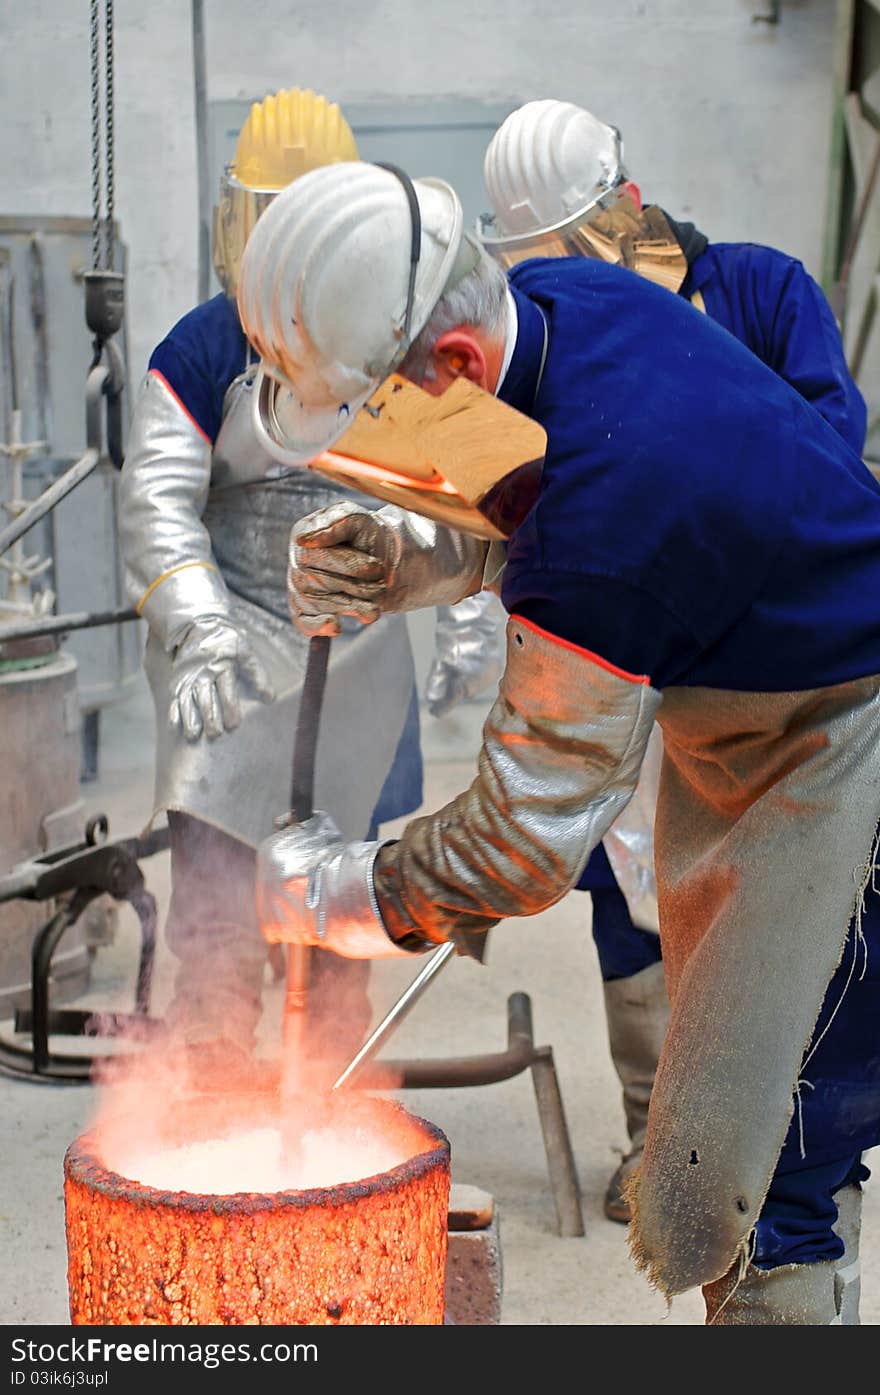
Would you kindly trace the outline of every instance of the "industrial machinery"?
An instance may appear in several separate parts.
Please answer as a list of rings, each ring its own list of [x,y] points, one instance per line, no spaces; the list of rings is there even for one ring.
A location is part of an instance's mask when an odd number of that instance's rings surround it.
[[[98,0],[91,0],[92,48],[93,220],[0,219],[0,340],[5,450],[10,466],[6,492],[7,523],[0,527],[0,565],[6,562],[7,592],[0,616],[0,699],[9,787],[16,791],[13,829],[0,825],[0,1000],[3,1004],[3,952],[15,939],[18,953],[5,1011],[14,1013],[14,1041],[0,1036],[0,1071],[30,1080],[75,1083],[93,1078],[94,1054],[53,1050],[57,1036],[148,1038],[158,1024],[150,1015],[150,987],[156,934],[156,909],[139,864],[168,846],[165,827],[147,836],[110,840],[103,815],[86,822],[78,781],[96,773],[99,708],[124,693],[141,662],[137,613],[124,603],[115,529],[115,484],[125,436],[124,248],[113,218],[112,82],[112,0],[105,0],[104,112],[106,209],[102,206],[101,87]],[[336,1083],[339,1092],[354,1081],[365,1088],[451,1088],[496,1083],[527,1071],[532,1075],[560,1234],[583,1235],[578,1181],[551,1047],[534,1045],[529,995],[517,992],[508,1000],[507,1049],[484,1056],[429,1061],[378,1061],[377,1052],[451,956],[445,947],[432,956]],[[111,925],[116,905],[131,904],[140,925],[140,949],[130,1011],[95,1014],[61,1007],[88,979],[89,951],[102,941],[89,915],[101,910]],[[84,290],[91,351],[80,381],[55,366],[54,345],[77,339],[71,318],[56,327],[53,307],[63,292]],[[87,586],[77,590],[69,540],[93,565]],[[85,445],[73,429],[62,437],[60,423],[82,422],[80,393],[85,380]],[[86,270],[82,242],[91,232],[91,269]],[[24,286],[28,291],[28,316],[16,314]]]
[[[134,1009],[146,1013],[156,914],[135,859],[161,846],[133,841],[105,847],[106,821],[101,814],[86,823],[79,782],[96,774],[99,713],[104,705],[125,695],[140,666],[139,634],[124,606],[115,519],[117,475],[124,455],[126,370],[123,248],[113,216],[112,4],[106,0],[102,73],[98,0],[91,0],[93,217],[89,219],[0,217],[0,501],[5,518],[0,527],[0,755],[8,795],[0,810],[0,1017],[15,1014],[15,1034],[30,1033],[30,1045],[0,1039],[0,1068],[42,1079],[88,1077],[91,1057],[54,1057],[49,1048],[50,1032],[87,1032],[86,1014],[60,1014],[49,1007],[50,984],[54,1007],[88,986],[92,954],[114,936],[116,903],[128,899],[140,915],[143,943]],[[62,651],[61,638],[73,630],[78,638]]]

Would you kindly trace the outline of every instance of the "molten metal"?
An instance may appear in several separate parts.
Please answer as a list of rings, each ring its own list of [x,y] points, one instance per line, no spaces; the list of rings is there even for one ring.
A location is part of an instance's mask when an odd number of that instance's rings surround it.
[[[440,1130],[388,1100],[347,1098],[325,1107],[315,1137],[325,1141],[335,1135],[356,1168],[358,1159],[401,1159],[380,1173],[309,1190],[237,1191],[225,1194],[162,1190],[112,1170],[108,1162],[139,1157],[125,1137],[135,1120],[117,1118],[78,1138],[65,1156],[65,1195],[70,1311],[73,1324],[143,1325],[236,1324],[326,1325],[443,1324],[449,1188],[449,1142]],[[163,1125],[164,1164],[194,1156],[210,1142],[226,1145],[226,1161],[237,1155],[237,1145],[280,1140],[278,1104],[255,1095],[231,1102],[206,1096],[191,1100]],[[153,1149],[134,1167],[152,1168],[158,1156]]]

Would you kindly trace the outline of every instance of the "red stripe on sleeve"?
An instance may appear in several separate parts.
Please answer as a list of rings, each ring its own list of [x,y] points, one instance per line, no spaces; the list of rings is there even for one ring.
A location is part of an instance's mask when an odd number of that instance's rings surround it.
[[[213,447],[213,442],[186,406],[161,372],[154,368],[148,371],[159,380],[189,420],[208,444]]]
[[[603,658],[599,655],[551,633],[518,615],[512,615],[511,619],[536,634],[552,642],[583,656],[603,669],[627,681],[641,685],[650,686],[650,677],[646,675],[634,675],[622,669]]]

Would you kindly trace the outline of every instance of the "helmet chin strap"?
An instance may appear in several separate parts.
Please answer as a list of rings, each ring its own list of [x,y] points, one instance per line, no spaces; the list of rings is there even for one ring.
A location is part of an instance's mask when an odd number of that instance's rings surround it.
[[[414,186],[408,174],[399,167],[391,163],[383,162],[374,162],[377,166],[390,172],[398,179],[402,186],[409,206],[411,218],[411,239],[410,266],[404,322],[399,334],[403,348],[402,357],[410,345],[410,333],[414,301],[416,277],[420,254],[422,225],[419,204]]]
[[[397,367],[411,346],[411,328],[417,270],[420,256],[422,224],[419,203],[413,182],[406,172],[392,163],[377,161],[375,165],[393,174],[400,182],[406,195],[411,215],[411,238],[410,267],[406,307],[403,326],[398,332],[401,343],[400,350],[391,366],[391,370]],[[438,300],[457,285],[479,265],[481,250],[473,238],[463,233],[449,275]]]

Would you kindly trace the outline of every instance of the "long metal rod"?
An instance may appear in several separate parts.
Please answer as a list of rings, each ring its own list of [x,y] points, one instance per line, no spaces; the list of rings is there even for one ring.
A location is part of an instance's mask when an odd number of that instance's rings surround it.
[[[309,641],[307,662],[297,720],[292,770],[290,810],[296,822],[303,823],[312,817],[314,805],[315,766],[320,719],[329,661],[331,636],[313,636]]]
[[[68,905],[63,906],[42,928],[35,937],[32,947],[32,975],[31,994],[33,1061],[34,1073],[41,1073],[49,1065],[49,973],[52,956],[65,931],[70,927],[97,893],[89,894],[81,889]]]
[[[211,205],[208,162],[206,104],[206,63],[204,9],[202,0],[192,0],[192,37],[196,155],[198,202],[198,302],[202,303],[209,298],[211,261],[210,256],[210,213]]]
[[[336,1079],[331,1088],[335,1090],[348,1083],[376,1053],[387,1038],[395,1029],[419,999],[429,984],[455,953],[455,944],[448,941],[432,953],[423,968],[379,1024],[351,1061]]]
[[[362,1088],[424,1089],[470,1087],[498,1083],[512,1078],[530,1068],[549,1051],[550,1047],[536,1047],[533,1039],[530,1001],[526,993],[518,992],[508,997],[508,1043],[507,1050],[464,1057],[438,1057],[419,1060],[383,1058],[361,1073],[360,1084]]]
[[[367,1089],[450,1088],[479,1086],[507,1080],[528,1070],[532,1076],[559,1229],[561,1236],[582,1236],[584,1232],[579,1183],[552,1050],[550,1046],[535,1046],[530,997],[519,991],[508,997],[508,1046],[505,1052],[470,1057],[412,1061],[381,1060],[365,1072],[360,1084]],[[386,1035],[385,1026],[400,1021],[399,1002],[332,1087],[346,1082],[376,1049]],[[452,947],[445,944],[432,958],[448,953]],[[401,1001],[407,1003],[418,979]]]
[[[93,472],[99,461],[99,452],[89,448],[84,455],[0,532],[0,556],[4,553],[21,537],[76,487]]]
[[[331,640],[330,636],[314,636],[310,640],[295,733],[291,783],[290,818],[301,824],[312,817],[314,805],[315,764],[322,706],[327,677]],[[306,1054],[307,1009],[310,966],[309,946],[291,943],[287,949],[285,997],[282,1026],[282,1099],[295,1098],[302,1093]],[[296,1148],[296,1141],[285,1139],[287,1152]]]
[[[122,608],[104,612],[74,612],[67,614],[50,616],[43,619],[15,625],[5,625],[0,622],[0,646],[7,642],[56,634],[65,634],[70,631],[93,628],[136,620],[140,618],[135,608]]]

